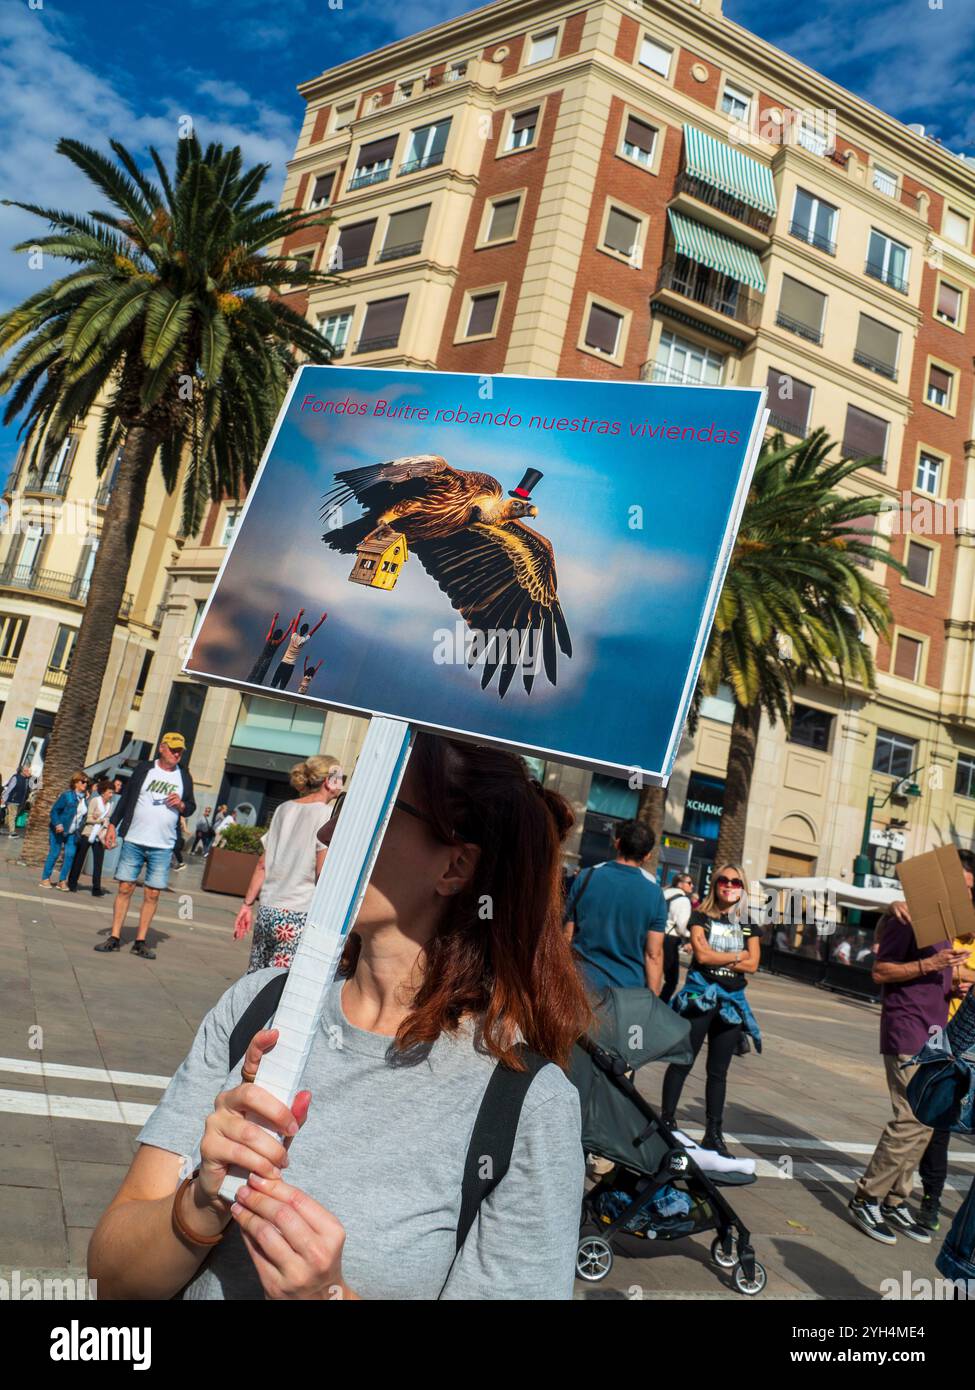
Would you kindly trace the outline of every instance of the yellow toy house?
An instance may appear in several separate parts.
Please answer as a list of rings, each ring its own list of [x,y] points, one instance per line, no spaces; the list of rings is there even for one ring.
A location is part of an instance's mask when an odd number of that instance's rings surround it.
[[[357,548],[355,564],[349,576],[349,581],[390,591],[395,585],[403,565],[409,556],[405,537],[385,526],[368,535]]]

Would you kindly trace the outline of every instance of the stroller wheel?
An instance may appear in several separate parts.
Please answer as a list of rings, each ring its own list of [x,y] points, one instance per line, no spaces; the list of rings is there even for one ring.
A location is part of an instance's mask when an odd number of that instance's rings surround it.
[[[710,1247],[710,1253],[712,1260],[722,1269],[734,1269],[738,1263],[738,1257],[733,1253],[723,1251],[721,1236],[716,1236]]]
[[[767,1283],[767,1274],[765,1268],[756,1261],[754,1267],[754,1280],[748,1280],[740,1264],[735,1268],[733,1277],[735,1286],[740,1293],[750,1296],[758,1295],[763,1291]]]
[[[579,1277],[589,1282],[597,1282],[608,1276],[613,1264],[613,1253],[609,1243],[597,1237],[584,1237],[579,1244],[577,1252],[576,1269]]]

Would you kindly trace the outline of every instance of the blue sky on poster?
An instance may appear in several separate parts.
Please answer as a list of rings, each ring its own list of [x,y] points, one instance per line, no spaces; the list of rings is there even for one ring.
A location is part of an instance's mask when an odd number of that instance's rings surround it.
[[[494,379],[494,399],[479,399],[477,376],[404,374],[389,391],[386,372],[332,368],[306,371],[247,510],[194,650],[191,668],[219,677],[246,681],[276,610],[287,624],[300,607],[312,623],[326,610],[329,619],[304,650],[310,664],[325,660],[308,694],[333,704],[369,709],[609,763],[661,770],[697,639],[692,614],[703,614],[753,422],[757,392],[510,378]],[[491,473],[507,493],[531,466],[545,474],[531,495],[540,512],[529,524],[551,541],[555,550],[560,598],[572,638],[572,658],[560,655],[556,687],[540,673],[530,696],[516,680],[503,700],[463,664],[436,663],[437,632],[454,632],[459,616],[413,554],[390,593],[347,582],[353,559],[322,544],[321,502],[336,472],[414,453],[439,453],[454,467]],[[651,411],[654,422],[738,430],[742,445],[630,437],[629,421],[639,426]],[[619,435],[541,432],[528,426],[531,415],[619,420]],[[459,406],[468,411],[518,412],[521,426],[432,422],[435,410]],[[338,417],[299,409],[306,395],[369,402],[370,414]],[[375,419],[370,411],[378,397],[429,407],[431,422]],[[691,475],[696,496],[693,524],[686,524],[686,497]],[[632,506],[642,507],[642,529],[630,528]],[[341,520],[352,521],[362,510],[351,502]]]
[[[303,112],[295,86],[323,69],[475,8],[463,0],[405,0],[395,5],[347,0],[336,10],[325,0],[292,0],[272,6],[265,0],[236,0],[232,6],[212,0],[142,0],[137,4],[55,0],[9,0],[0,10],[0,87],[4,95],[0,125],[0,188],[4,197],[85,211],[94,204],[87,183],[53,149],[59,136],[69,135],[104,147],[107,136],[115,134],[139,154],[152,142],[170,156],[180,115],[191,114],[204,138],[240,144],[249,160],[270,162],[269,194],[277,196]],[[950,149],[975,151],[975,112],[970,97],[975,81],[975,31],[970,0],[944,0],[939,9],[924,0],[822,0],[813,8],[769,5],[768,0],[725,0],[725,14],[904,121],[920,121]],[[14,209],[0,208],[0,311],[36,290],[43,271],[32,271],[8,248],[35,233],[37,221]],[[0,434],[0,467],[8,463],[16,447],[10,430]]]

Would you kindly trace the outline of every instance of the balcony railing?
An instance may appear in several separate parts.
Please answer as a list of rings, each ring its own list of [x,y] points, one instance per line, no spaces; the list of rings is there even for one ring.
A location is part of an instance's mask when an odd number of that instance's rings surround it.
[[[168,609],[168,603],[164,602],[158,605],[152,620],[151,626],[157,630],[161,628],[165,616]]]
[[[377,262],[381,262],[404,258],[419,253],[422,248],[422,241],[421,241],[384,248],[377,257]]]
[[[391,335],[359,340],[353,353],[362,353],[398,347],[399,333]]]
[[[721,384],[704,381],[700,375],[684,371],[683,372],[669,366],[652,361],[648,361],[641,366],[640,379],[646,382],[662,383],[676,385],[704,385]]]
[[[855,348],[853,355],[854,362],[874,372],[892,380],[896,380],[896,368],[889,363],[875,358],[864,352],[860,348]]]
[[[15,467],[8,473],[3,490],[4,495],[12,494],[17,488],[17,482],[19,471],[19,467]]]
[[[0,657],[0,677],[11,677],[14,675],[17,657]]]
[[[42,595],[82,604],[86,601],[91,581],[72,575],[39,569],[32,566],[7,562],[0,570],[0,586],[10,588],[25,590]],[[130,615],[134,596],[126,592],[120,605],[119,618],[126,618]]]
[[[388,166],[384,168],[368,171],[356,172],[348,185],[348,191],[353,191],[357,189],[387,181],[390,176],[391,170]]]
[[[42,679],[43,684],[59,688],[63,688],[67,682],[68,673],[67,669],[48,666]]]
[[[657,290],[670,290],[693,302],[719,313],[737,322],[752,327],[756,326],[760,313],[760,303],[738,282],[691,262],[685,264],[666,262],[661,270]]]
[[[697,178],[685,170],[679,176],[675,190],[676,193],[684,193],[764,234],[768,234],[771,227],[771,219],[769,215],[759,210]]]
[[[97,506],[108,506],[116,479],[113,475],[108,477],[104,477],[97,490],[95,500]]]
[[[776,316],[776,324],[801,337],[820,346],[822,342],[822,332],[803,322],[795,319],[779,311]]]
[[[769,427],[778,431],[800,438],[805,438],[808,433],[808,424],[803,424],[784,416],[770,412],[768,422]]]
[[[868,259],[865,264],[865,273],[904,294],[908,294],[909,288],[908,282],[898,276],[888,267]]]
[[[23,487],[24,492],[39,493],[48,496],[64,497],[67,491],[69,482],[69,475],[65,474],[53,478],[45,476],[37,472],[32,471],[27,475]]]
[[[409,160],[401,164],[399,171],[400,175],[409,174],[425,168],[436,166],[442,164],[445,155],[441,152],[427,155],[418,159]]]
[[[348,257],[342,256],[335,256],[328,267],[328,272],[340,273],[365,266],[368,260],[368,252],[360,255]]]
[[[793,220],[790,225],[790,234],[799,239],[819,249],[832,256],[836,255],[836,243],[832,240],[797,220]]]

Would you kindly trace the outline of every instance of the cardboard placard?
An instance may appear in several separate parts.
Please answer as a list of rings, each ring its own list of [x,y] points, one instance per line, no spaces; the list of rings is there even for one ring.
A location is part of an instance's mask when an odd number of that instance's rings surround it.
[[[975,932],[975,907],[965,880],[959,856],[955,845],[947,845],[900,863],[896,870],[907,899],[916,941],[920,949]]]

